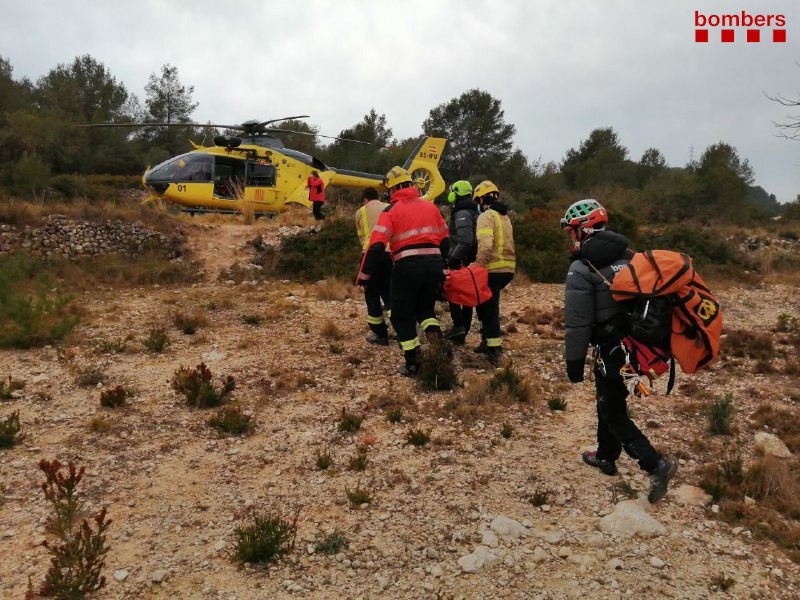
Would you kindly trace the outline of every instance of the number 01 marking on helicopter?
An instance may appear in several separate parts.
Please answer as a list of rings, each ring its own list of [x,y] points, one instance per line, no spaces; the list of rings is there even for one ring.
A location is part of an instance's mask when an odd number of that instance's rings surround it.
[[[178,184],[177,187],[177,191],[180,192],[185,192],[186,190],[187,189],[185,184]]]

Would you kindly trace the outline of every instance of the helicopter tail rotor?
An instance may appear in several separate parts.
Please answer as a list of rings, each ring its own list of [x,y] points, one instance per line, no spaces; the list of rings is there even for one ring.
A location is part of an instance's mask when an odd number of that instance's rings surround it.
[[[406,161],[403,166],[410,174],[413,180],[419,188],[421,196],[433,202],[445,189],[445,182],[438,169],[447,139],[427,136],[421,139]]]

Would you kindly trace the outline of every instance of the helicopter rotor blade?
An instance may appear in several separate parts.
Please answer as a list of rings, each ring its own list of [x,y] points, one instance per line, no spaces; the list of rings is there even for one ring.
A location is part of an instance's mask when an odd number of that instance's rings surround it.
[[[259,123],[257,127],[264,127],[272,123],[289,120],[309,118],[309,115],[300,115],[296,116],[292,116],[269,120]]]
[[[85,124],[78,124],[77,127],[85,128],[96,127],[126,127],[130,128],[151,127],[187,127],[210,128],[224,128],[244,130],[241,125],[222,125],[214,124],[192,123],[168,123],[148,122],[146,123],[107,123]]]
[[[269,128],[267,132],[288,133],[308,136],[319,137],[343,141],[375,146],[381,148],[388,148],[385,146],[369,142],[347,138],[343,138],[335,136],[331,136],[315,133],[303,132],[292,130],[273,128]]]

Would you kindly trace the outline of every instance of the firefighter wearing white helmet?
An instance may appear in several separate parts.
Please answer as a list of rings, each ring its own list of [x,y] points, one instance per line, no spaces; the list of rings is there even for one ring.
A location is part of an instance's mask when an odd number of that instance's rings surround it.
[[[487,179],[475,187],[473,194],[482,211],[477,221],[477,254],[475,263],[486,268],[490,274],[488,284],[492,294],[491,298],[477,307],[477,313],[482,325],[482,342],[474,351],[485,354],[493,364],[497,364],[502,351],[502,340],[500,326],[500,293],[510,283],[514,276],[516,263],[512,224],[508,216],[508,209],[499,199],[500,194],[496,185]]]

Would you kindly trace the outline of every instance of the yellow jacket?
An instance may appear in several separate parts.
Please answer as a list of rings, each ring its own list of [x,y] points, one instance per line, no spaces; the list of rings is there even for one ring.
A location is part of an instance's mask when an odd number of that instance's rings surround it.
[[[477,233],[478,249],[475,263],[485,267],[489,272],[515,273],[515,250],[512,225],[508,216],[490,208],[477,217]]]
[[[368,249],[371,233],[381,213],[389,204],[376,200],[371,200],[365,205],[359,208],[355,214],[355,220],[356,228],[363,253]],[[389,251],[388,246],[385,250]]]

